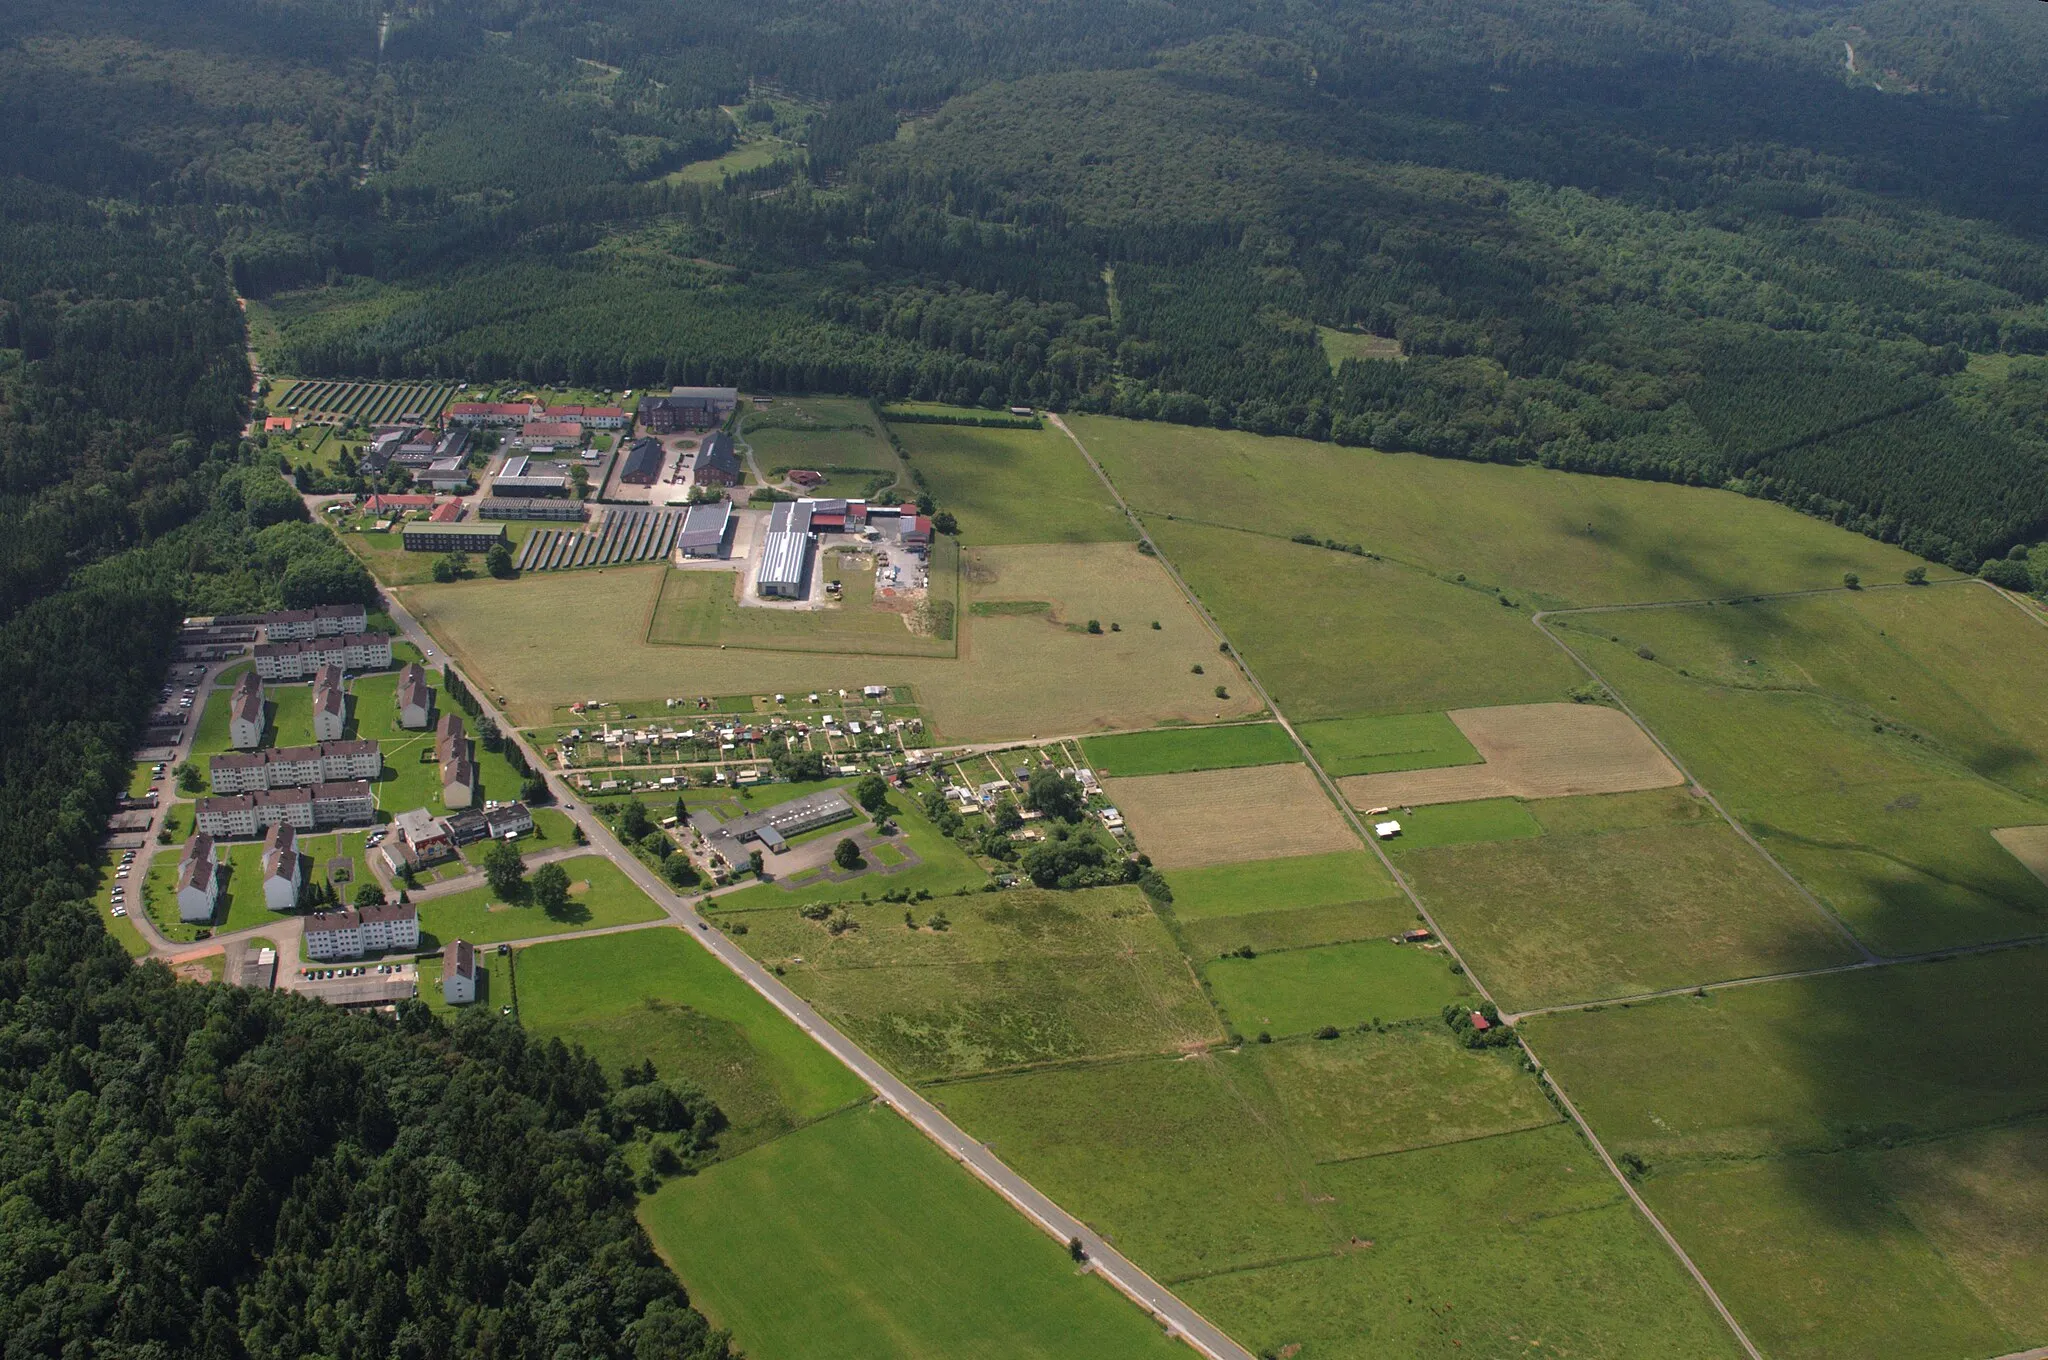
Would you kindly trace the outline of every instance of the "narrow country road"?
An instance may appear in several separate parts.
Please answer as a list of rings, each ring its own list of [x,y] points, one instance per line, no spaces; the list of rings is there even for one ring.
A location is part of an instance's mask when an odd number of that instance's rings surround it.
[[[604,855],[706,949],[861,1078],[883,1100],[1031,1220],[1062,1243],[1079,1239],[1094,1271],[1151,1314],[1163,1327],[1214,1360],[1254,1360],[1253,1355],[1131,1262],[1096,1233],[1003,1163],[987,1146],[971,1138],[925,1098],[864,1051],[710,923],[624,846],[555,773],[545,774],[561,810],[587,834],[591,849]],[[547,767],[514,725],[490,703],[480,683],[470,687],[484,714],[524,750],[535,771]],[[428,655],[440,655],[432,640],[398,600],[392,599],[387,608],[403,635]]]

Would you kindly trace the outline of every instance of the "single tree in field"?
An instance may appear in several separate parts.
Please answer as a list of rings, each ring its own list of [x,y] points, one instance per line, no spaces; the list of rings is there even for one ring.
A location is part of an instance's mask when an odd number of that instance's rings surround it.
[[[676,799],[674,812],[679,824],[687,820],[688,814],[684,797],[679,794]]]
[[[1903,580],[1910,585],[1924,585],[1927,580],[1927,572],[1925,567],[1917,566],[1906,569]]]
[[[623,839],[636,842],[641,840],[653,829],[651,819],[644,805],[634,798],[623,806],[619,819],[619,832]]]
[[[501,540],[490,547],[485,556],[486,570],[494,579],[509,579],[513,574],[513,559],[509,544]]]
[[[871,813],[876,812],[887,804],[889,793],[888,784],[879,774],[871,773],[861,779],[855,787],[855,796],[862,808]]]
[[[525,880],[525,865],[519,851],[511,841],[494,841],[483,857],[483,866],[488,882],[495,893],[509,899],[517,895]]]
[[[570,882],[567,872],[559,864],[551,863],[542,866],[532,875],[531,887],[534,903],[550,914],[559,913],[568,907]]]
[[[858,844],[850,838],[842,838],[835,847],[833,857],[835,865],[844,870],[854,870],[861,867],[864,861]]]
[[[205,786],[198,768],[190,761],[180,762],[176,772],[177,785],[180,791],[187,793],[200,793]]]

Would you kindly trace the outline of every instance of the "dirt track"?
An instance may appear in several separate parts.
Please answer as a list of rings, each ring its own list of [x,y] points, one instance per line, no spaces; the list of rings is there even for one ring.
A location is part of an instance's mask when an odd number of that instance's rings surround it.
[[[1357,807],[1408,806],[1502,797],[1538,798],[1633,791],[1679,784],[1684,777],[1627,715],[1606,706],[1587,704],[1536,704],[1457,710],[1448,715],[1482,756],[1483,764],[1347,777],[1338,782],[1345,796]]]

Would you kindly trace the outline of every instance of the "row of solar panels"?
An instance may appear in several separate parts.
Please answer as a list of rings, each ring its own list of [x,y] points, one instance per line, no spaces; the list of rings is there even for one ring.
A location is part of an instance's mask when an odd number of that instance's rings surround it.
[[[685,510],[608,508],[601,525],[594,533],[578,529],[538,530],[531,534],[514,563],[518,571],[543,571],[663,559],[673,548],[687,514]]]

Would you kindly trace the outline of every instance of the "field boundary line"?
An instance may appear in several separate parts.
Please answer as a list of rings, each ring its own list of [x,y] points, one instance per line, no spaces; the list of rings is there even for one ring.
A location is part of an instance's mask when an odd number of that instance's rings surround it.
[[[1532,624],[1590,678],[1604,690],[1620,710],[1656,745],[1684,777],[1687,787],[1710,804],[1726,825],[1782,877],[1785,882],[1836,930],[1864,962],[1875,962],[1883,958],[1751,834],[1649,725],[1591,663],[1546,626],[1545,620],[1553,613],[1580,612],[1608,612],[1615,607],[1601,607],[1596,611],[1537,611],[1529,617]],[[1795,592],[1798,595],[1819,595],[1829,591]],[[1627,606],[1631,608],[1666,607],[1671,606]],[[1711,601],[1690,606],[1698,608]]]
[[[1305,763],[1358,838],[1373,852],[1479,994],[1489,1003],[1498,1005],[1481,979],[1472,972],[1452,940],[1443,931],[1417,891],[1374,836],[1369,835],[1359,817],[1303,739],[1217,621],[1159,547],[1100,464],[1058,414],[1048,412],[1048,419],[1073,443],[1139,535],[1140,544],[1156,558],[1199,617],[1210,628],[1255,693],[1301,751]],[[1750,1360],[1765,1359],[1700,1268],[1615,1162],[1588,1122],[1549,1073],[1548,1066],[1537,1062],[1533,1049],[1517,1029],[1516,1040],[1573,1123],[1622,1190],[1699,1287]],[[1641,720],[1629,711],[1629,717],[1642,727]],[[1564,646],[1544,628],[1554,644]],[[1582,660],[1580,666],[1593,674]]]
[[[1560,1113],[1553,1118],[1542,1122],[1456,1138],[1340,1157],[1317,1159],[1313,1164],[1319,1166],[1341,1166],[1385,1157],[1396,1156],[1517,1136],[1569,1123]]]

